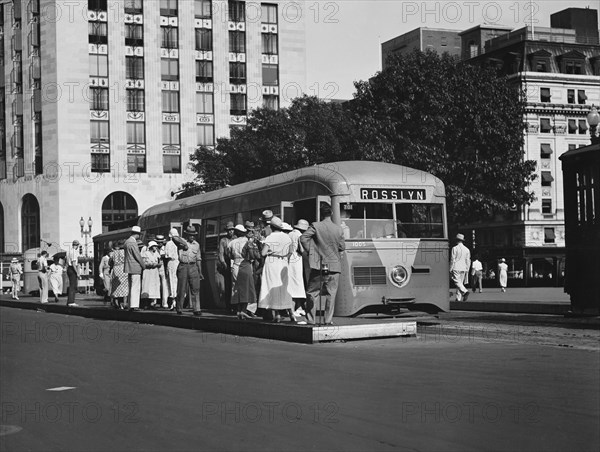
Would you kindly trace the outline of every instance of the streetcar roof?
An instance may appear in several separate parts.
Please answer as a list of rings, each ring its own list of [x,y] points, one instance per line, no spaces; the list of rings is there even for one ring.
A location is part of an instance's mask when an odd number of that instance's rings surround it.
[[[312,181],[324,186],[330,194],[348,194],[350,185],[381,186],[411,186],[426,185],[435,186],[438,195],[444,196],[443,184],[441,180],[429,173],[404,166],[389,163],[369,161],[341,161],[311,166],[251,181],[209,192],[200,194],[155,205],[149,208],[142,214],[141,218],[185,209],[198,204],[220,201],[269,188],[287,185],[295,182]]]

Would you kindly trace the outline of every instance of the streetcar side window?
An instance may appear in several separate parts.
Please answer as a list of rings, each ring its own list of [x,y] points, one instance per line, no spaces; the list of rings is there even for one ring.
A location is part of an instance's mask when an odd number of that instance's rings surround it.
[[[396,238],[393,216],[393,207],[391,203],[347,203],[341,205],[340,213],[341,217],[340,224],[344,232],[345,239],[356,238],[365,238],[369,239],[378,238]]]
[[[218,247],[219,235],[218,227],[219,227],[219,218],[206,219],[204,223],[205,229],[205,252],[216,251]]]
[[[397,231],[399,237],[418,238],[444,238],[443,213],[443,204],[413,203],[396,203],[396,209]]]

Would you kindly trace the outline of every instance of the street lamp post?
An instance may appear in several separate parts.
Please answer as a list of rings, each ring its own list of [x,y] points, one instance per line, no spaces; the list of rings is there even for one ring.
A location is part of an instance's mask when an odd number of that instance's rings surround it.
[[[591,110],[587,116],[587,121],[590,127],[591,143],[592,145],[596,144],[600,144],[600,135],[598,132],[598,125],[600,122],[600,115],[597,110],[595,106],[592,106]]]
[[[91,236],[92,227],[93,223],[90,216],[87,222],[87,229],[84,229],[85,223],[84,219],[82,216],[79,222],[81,231],[81,235],[84,239],[85,253],[85,261],[84,265],[85,273],[84,271],[85,279],[85,283],[86,285],[85,290],[87,294],[89,291],[89,283],[88,279],[90,274],[90,268],[88,252],[88,237]]]

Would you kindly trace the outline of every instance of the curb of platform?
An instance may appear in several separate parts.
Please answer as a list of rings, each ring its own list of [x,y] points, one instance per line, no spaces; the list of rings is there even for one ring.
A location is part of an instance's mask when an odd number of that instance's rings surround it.
[[[73,306],[52,303],[44,304],[37,302],[0,300],[0,306],[53,313],[70,315],[101,320],[124,321],[203,331],[212,333],[234,335],[309,344],[314,343],[312,327],[284,323],[274,324],[256,321],[241,321],[237,319],[219,318],[206,316],[195,316],[188,314],[178,315],[170,312],[160,311],[140,311],[118,310],[104,308]]]
[[[555,304],[540,302],[517,303],[499,302],[488,302],[470,301],[464,302],[450,301],[450,311],[467,311],[490,312],[529,314],[567,315],[571,310],[571,305],[564,303],[553,303]]]

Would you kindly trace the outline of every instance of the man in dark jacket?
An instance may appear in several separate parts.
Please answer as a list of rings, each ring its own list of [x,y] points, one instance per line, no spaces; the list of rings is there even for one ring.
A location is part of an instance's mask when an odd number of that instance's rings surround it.
[[[335,306],[335,301],[342,265],[342,254],[346,248],[342,228],[331,221],[332,210],[330,205],[324,203],[320,210],[321,221],[313,223],[300,237],[300,241],[305,250],[309,250],[309,257],[310,271],[307,292],[307,324],[314,324],[316,307],[321,299],[321,295],[325,295],[325,324],[331,325]]]

